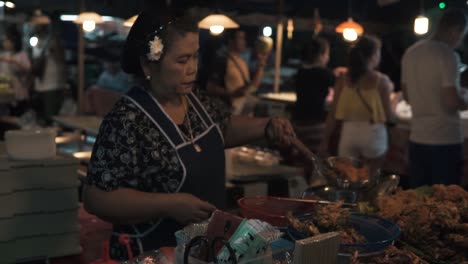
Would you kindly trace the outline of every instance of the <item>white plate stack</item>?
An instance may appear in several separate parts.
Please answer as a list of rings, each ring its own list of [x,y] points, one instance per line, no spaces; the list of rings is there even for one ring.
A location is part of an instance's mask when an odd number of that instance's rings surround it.
[[[49,258],[77,254],[81,252],[79,236],[78,208],[79,210],[78,191],[79,182],[77,176],[78,160],[58,156],[44,160],[21,161],[8,159],[4,154],[0,159],[0,250],[1,254],[0,263],[14,263],[22,260],[43,257]]]

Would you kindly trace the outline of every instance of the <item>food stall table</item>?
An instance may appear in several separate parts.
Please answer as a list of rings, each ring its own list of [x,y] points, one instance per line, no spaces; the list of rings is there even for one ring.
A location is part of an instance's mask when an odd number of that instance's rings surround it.
[[[82,115],[77,116],[53,116],[53,120],[60,125],[68,129],[77,130],[86,135],[95,137],[98,134],[100,125],[102,121],[102,117],[94,116]]]

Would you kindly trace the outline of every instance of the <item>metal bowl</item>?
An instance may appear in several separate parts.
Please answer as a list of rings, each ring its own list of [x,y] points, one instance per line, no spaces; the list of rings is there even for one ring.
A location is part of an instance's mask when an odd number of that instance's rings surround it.
[[[307,199],[312,199],[323,200],[327,201],[334,202],[342,201],[346,203],[353,204],[357,202],[359,198],[359,192],[354,190],[344,189],[340,189],[336,187],[327,185],[325,186],[309,187],[302,193],[302,198]]]
[[[372,172],[372,169],[361,160],[353,158],[347,157],[330,157],[326,160],[328,167],[328,172],[325,174],[328,179],[329,183],[343,189],[355,189],[368,188],[373,186],[377,183],[379,178],[380,172],[379,170]],[[348,169],[344,168],[348,167]]]

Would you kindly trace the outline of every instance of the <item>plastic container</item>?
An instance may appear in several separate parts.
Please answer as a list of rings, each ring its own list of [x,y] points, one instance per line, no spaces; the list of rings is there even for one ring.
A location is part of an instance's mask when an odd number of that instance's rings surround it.
[[[351,256],[355,251],[359,251],[359,256],[369,256],[379,254],[389,246],[393,244],[395,240],[399,237],[401,231],[398,225],[377,216],[357,213],[353,213],[349,219],[349,224],[357,231],[365,237],[367,241],[366,243],[342,244],[340,245],[339,254],[341,256]],[[306,236],[292,227],[293,226],[287,226],[287,231],[290,237],[295,240],[304,239]],[[300,219],[304,219],[308,217],[307,215],[297,217]]]
[[[53,158],[56,154],[56,147],[55,138],[57,135],[56,129],[33,129],[29,130],[10,130],[5,133],[6,149],[8,155],[11,159],[18,160],[39,160]]]
[[[269,223],[274,226],[281,227],[287,226],[288,222],[286,215],[289,211],[293,212],[295,214],[302,214],[313,211],[316,205],[317,204],[285,200],[284,198],[267,196],[253,196],[249,197],[241,197],[237,202],[240,208],[240,212],[243,217],[251,219],[259,219]]]

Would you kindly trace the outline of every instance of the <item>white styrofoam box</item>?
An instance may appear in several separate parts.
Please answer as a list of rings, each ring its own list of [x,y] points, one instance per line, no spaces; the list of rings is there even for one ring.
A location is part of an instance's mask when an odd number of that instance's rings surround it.
[[[78,220],[78,208],[69,210],[50,213],[16,215],[8,218],[0,218],[0,241],[7,241],[22,237],[26,237],[42,235],[50,235],[74,232],[79,232],[80,228]]]
[[[72,233],[66,233],[53,235],[28,237],[12,240],[5,242],[0,242],[0,249],[1,255],[0,260],[0,264],[7,264],[19,262],[23,259],[27,259],[39,257],[46,257],[50,258],[57,257],[80,254],[82,249],[80,245],[80,239],[79,232]]]
[[[23,190],[43,188],[63,188],[76,186],[77,174],[79,163],[77,159],[58,156],[47,160],[25,161],[17,161],[8,159],[4,154],[0,158],[0,194],[7,193],[18,190]]]
[[[56,154],[56,147],[55,138],[57,135],[57,130],[53,128],[38,128],[36,129],[22,129],[6,131],[5,138],[6,152],[11,159],[20,160],[40,160],[54,157]]]
[[[14,215],[23,214],[53,212],[61,211],[69,209],[74,209],[79,207],[78,190],[79,181],[75,180],[75,187],[60,189],[41,189],[22,191],[17,191],[0,195],[0,218],[6,218]]]

